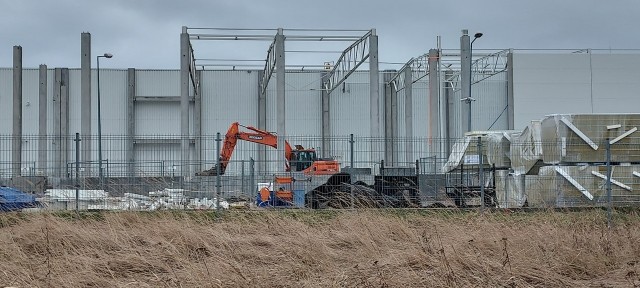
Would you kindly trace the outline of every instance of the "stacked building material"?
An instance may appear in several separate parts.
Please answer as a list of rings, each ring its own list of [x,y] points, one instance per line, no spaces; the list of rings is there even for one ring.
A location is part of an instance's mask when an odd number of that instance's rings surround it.
[[[482,149],[482,162],[486,167],[490,167],[494,165],[498,169],[505,169],[511,167],[510,153],[511,141],[513,137],[519,135],[519,132],[511,131],[476,131],[467,133],[466,132],[465,137],[455,143],[452,148],[452,152],[442,169],[444,173],[450,172],[458,168],[462,165],[473,165],[477,166],[480,162],[480,156],[478,148]],[[477,142],[480,137],[480,143]]]
[[[542,161],[542,149],[541,126],[541,121],[537,120],[531,122],[520,134],[513,137],[511,142],[510,153],[511,166],[514,173],[518,175],[523,174],[533,175],[537,174],[537,169],[533,169]]]
[[[528,204],[537,207],[566,207],[599,206],[607,203],[606,195],[607,171],[607,141],[611,145],[610,157],[612,172],[612,200],[615,205],[632,205],[640,200],[640,135],[637,131],[640,124],[640,114],[559,114],[546,116],[539,122],[533,121],[520,136],[515,138],[511,145],[512,178],[524,177],[524,188]],[[510,189],[506,194],[505,203],[511,203],[508,196],[514,199],[520,199],[521,191]]]

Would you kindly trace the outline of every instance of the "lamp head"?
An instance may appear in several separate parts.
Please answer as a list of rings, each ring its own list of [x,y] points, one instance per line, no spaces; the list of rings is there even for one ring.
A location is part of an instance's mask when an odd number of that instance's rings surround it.
[[[474,38],[479,38],[483,36],[483,33],[479,32],[477,33],[475,33]]]
[[[113,54],[109,53],[104,53],[103,57],[104,56],[106,58],[112,58],[113,56]]]

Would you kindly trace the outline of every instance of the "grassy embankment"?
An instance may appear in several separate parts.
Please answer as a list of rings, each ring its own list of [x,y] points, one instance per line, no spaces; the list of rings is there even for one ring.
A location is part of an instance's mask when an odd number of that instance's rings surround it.
[[[603,210],[569,212],[487,213],[447,211],[294,211],[228,212],[219,215],[209,212],[98,213],[74,214],[0,214],[0,286],[95,287],[229,287],[342,287],[347,286],[370,287],[467,287],[471,286],[546,287],[579,286],[615,287],[640,285],[640,214],[636,211],[616,212],[615,226],[609,231]]]

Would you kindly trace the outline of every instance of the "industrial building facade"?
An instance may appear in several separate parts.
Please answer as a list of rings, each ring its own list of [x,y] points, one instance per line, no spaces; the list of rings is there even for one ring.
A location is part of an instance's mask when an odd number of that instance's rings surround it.
[[[398,89],[390,80],[398,71],[382,71],[378,83],[369,84],[368,71],[357,71],[330,94],[328,105],[323,103],[322,78],[325,70],[305,71],[288,70],[286,78],[286,117],[287,137],[292,142],[318,149],[321,156],[348,159],[347,140],[351,134],[360,139],[375,142],[378,146],[362,148],[370,153],[359,153],[359,162],[374,163],[392,157],[387,163],[411,163],[418,159],[433,156],[437,151],[426,145],[427,139],[458,139],[466,131],[460,115],[461,107],[465,104],[443,70],[438,77],[438,92],[435,97],[429,93],[429,77],[422,78],[412,84],[409,104],[406,89]],[[511,51],[506,69],[472,85],[472,130],[521,130],[531,121],[553,113],[635,113],[640,104],[637,92],[640,87],[640,55],[629,54],[561,53],[520,53]],[[102,100],[102,134],[106,159],[112,163],[166,160],[165,166],[183,165],[180,150],[180,70],[103,69],[100,76]],[[22,124],[23,146],[21,171],[36,169],[53,172],[55,159],[63,166],[73,161],[73,136],[81,131],[81,69],[49,68],[24,69],[22,73]],[[276,131],[276,99],[273,85],[267,86],[266,99],[259,97],[261,71],[251,70],[199,71],[201,95],[189,98],[189,162],[197,163],[189,173],[215,162],[215,135],[219,132],[223,137],[229,125],[234,122],[257,127],[263,112],[267,131]],[[11,175],[11,136],[14,123],[12,69],[0,69],[0,134],[4,135],[1,168],[5,177]],[[378,85],[381,92],[378,129],[380,141],[371,140],[370,85]],[[97,143],[97,113],[93,113],[91,120],[90,161],[96,161]],[[248,144],[244,149],[238,149],[236,159],[259,159],[258,150]],[[37,136],[46,136],[47,164],[41,163],[34,149],[40,150]],[[436,124],[429,116],[431,102],[438,105]],[[92,98],[97,94],[96,73],[92,73]],[[45,85],[46,103],[42,108],[40,88]],[[277,157],[268,149],[264,161]],[[420,141],[407,141],[407,134]],[[97,111],[95,100],[89,109]],[[66,143],[55,142],[59,135]],[[59,146],[66,147],[66,153],[61,153]],[[40,125],[46,125],[46,130],[42,133]],[[137,169],[141,175],[150,172]],[[434,123],[439,129],[429,130]],[[398,143],[385,145],[389,141]]]
[[[447,158],[455,141],[469,131],[506,130],[522,130],[532,121],[553,113],[635,113],[640,104],[637,92],[640,87],[640,55],[622,51],[528,51],[510,50],[472,54],[469,48],[469,36],[463,31],[460,51],[432,50],[409,61],[399,70],[378,70],[376,30],[365,31],[363,36],[323,36],[322,40],[354,40],[337,62],[321,69],[291,69],[284,64],[284,31],[278,29],[268,53],[264,69],[198,69],[191,40],[207,38],[226,38],[209,34],[192,34],[185,26],[181,35],[181,66],[179,70],[91,69],[90,34],[82,33],[81,68],[22,68],[22,47],[14,46],[14,67],[0,69],[0,178],[35,175],[65,178],[78,160],[81,176],[92,176],[106,166],[110,176],[148,176],[168,173],[189,176],[214,164],[217,159],[216,134],[221,133],[222,139],[230,123],[237,122],[283,135],[277,139],[316,149],[321,157],[338,159],[342,166],[376,168],[382,160],[389,166],[409,166],[422,159],[434,159],[429,172],[438,173],[437,164]],[[256,160],[258,172],[283,171],[282,149],[274,150],[251,143],[241,143],[234,155],[234,161]],[[287,41],[308,40],[314,36],[287,36]],[[229,171],[245,171],[240,162]],[[102,99],[99,113],[96,99]]]

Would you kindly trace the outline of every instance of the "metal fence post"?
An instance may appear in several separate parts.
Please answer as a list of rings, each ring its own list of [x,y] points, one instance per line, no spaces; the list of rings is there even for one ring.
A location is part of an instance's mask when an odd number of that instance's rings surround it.
[[[221,181],[221,174],[220,159],[219,155],[220,155],[221,134],[218,132],[216,136],[216,156],[217,154],[216,166],[216,210],[219,210],[220,199]]]
[[[75,158],[75,207],[76,213],[79,213],[79,181],[78,177],[79,171],[80,146],[80,142],[79,133],[75,133],[75,147],[76,153]]]
[[[612,218],[611,220],[612,214],[612,200],[611,181],[612,177],[611,156],[611,144],[608,137],[607,137],[606,142],[606,155],[607,177],[607,181],[606,185],[607,195],[607,203],[608,201],[607,210],[607,224],[608,228],[612,228]]]
[[[241,160],[241,190],[243,194],[245,190],[245,161],[243,160]]]
[[[351,168],[355,168],[354,165],[354,134],[350,134],[350,141],[349,139],[350,146],[350,166]]]
[[[250,158],[249,162],[250,182],[250,186],[252,190],[250,191],[249,192],[250,197],[254,195],[253,194],[256,190],[257,192],[257,185],[255,181],[255,162],[253,158]]]
[[[478,136],[477,140],[478,140],[477,144],[479,160],[478,159],[479,167],[479,180],[480,184],[481,202],[481,212],[483,212],[485,208],[485,187],[484,178],[483,155],[482,138]]]

